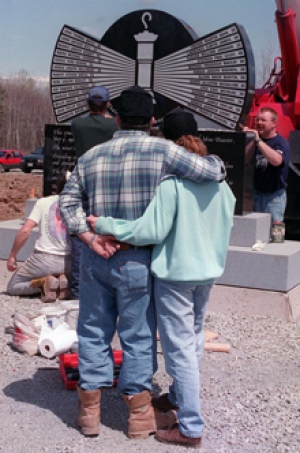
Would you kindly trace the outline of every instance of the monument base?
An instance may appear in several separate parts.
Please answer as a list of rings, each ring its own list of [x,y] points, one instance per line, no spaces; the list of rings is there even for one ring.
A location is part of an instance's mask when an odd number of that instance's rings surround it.
[[[208,310],[218,313],[229,313],[247,317],[252,316],[272,317],[279,318],[289,321],[295,321],[300,315],[300,284],[287,292],[280,292],[237,287],[221,285],[216,284],[213,288],[211,292]]]
[[[16,234],[24,223],[24,219],[18,219],[16,220],[12,220],[0,222],[0,259],[7,260],[9,256]],[[37,227],[32,230],[31,234],[26,243],[19,252],[17,256],[17,261],[24,261],[32,254],[34,249],[34,245],[38,237],[38,229]]]
[[[212,289],[209,306],[212,311],[249,316],[253,315],[264,316],[271,316],[291,321],[295,320],[300,314],[300,242],[288,241],[278,244],[267,243],[262,251],[253,251],[251,246],[259,240],[264,242],[268,240],[270,231],[270,214],[246,213],[242,216],[235,216],[225,270]],[[16,234],[25,220],[19,219],[4,222],[0,222],[0,259],[7,260]],[[34,249],[34,244],[38,236],[38,228],[34,228],[27,242],[18,255],[18,261],[24,261],[31,255]],[[36,200],[32,199],[26,201],[25,214],[26,219]]]
[[[0,259],[7,260],[9,256],[15,237],[17,233],[22,226],[32,210],[37,200],[36,198],[31,198],[26,200],[25,205],[25,212],[24,219],[11,220],[0,222]],[[19,252],[17,257],[18,261],[25,261],[32,253],[34,249],[34,245],[38,237],[38,226],[32,230],[32,231],[26,243]]]

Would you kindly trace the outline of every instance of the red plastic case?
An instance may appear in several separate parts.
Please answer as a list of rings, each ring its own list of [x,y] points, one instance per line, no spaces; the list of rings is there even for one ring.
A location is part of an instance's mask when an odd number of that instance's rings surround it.
[[[79,376],[78,369],[78,353],[67,353],[59,355],[59,370],[61,378],[63,381],[67,390],[75,390],[78,383]],[[113,388],[117,385],[120,368],[122,364],[123,356],[123,350],[113,350],[114,364],[114,379]]]

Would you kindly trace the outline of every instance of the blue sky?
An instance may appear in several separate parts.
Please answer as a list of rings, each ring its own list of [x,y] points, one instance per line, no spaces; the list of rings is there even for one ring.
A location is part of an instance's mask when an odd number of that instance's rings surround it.
[[[49,75],[52,56],[56,41],[63,25],[68,25],[90,34],[100,39],[110,26],[125,14],[141,9],[157,9],[171,14],[191,26],[200,37],[228,25],[233,22],[243,25],[247,32],[253,49],[257,67],[261,64],[263,49],[272,49],[273,57],[280,55],[275,18],[276,5],[274,0],[135,0],[0,0],[0,77],[6,77],[17,73],[21,70],[25,70],[34,78],[47,78]]]

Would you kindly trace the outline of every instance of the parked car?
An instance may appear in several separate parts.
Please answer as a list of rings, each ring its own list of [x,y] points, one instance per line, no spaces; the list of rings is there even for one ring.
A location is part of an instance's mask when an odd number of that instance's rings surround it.
[[[21,161],[24,156],[23,152],[15,150],[2,150],[4,149],[0,150],[0,173],[3,173],[4,171],[8,171],[15,168],[21,169],[22,165]]]
[[[24,156],[22,159],[22,171],[26,173],[30,173],[32,169],[43,169],[44,167],[44,153],[45,151],[43,146],[41,146],[37,148],[30,154]]]

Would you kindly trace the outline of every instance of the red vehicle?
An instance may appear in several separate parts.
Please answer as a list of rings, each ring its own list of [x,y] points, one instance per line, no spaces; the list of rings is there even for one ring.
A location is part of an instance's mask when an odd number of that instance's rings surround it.
[[[24,156],[23,152],[15,150],[0,150],[0,173],[3,173],[4,171],[8,171],[15,168],[20,169],[22,168],[21,163],[22,159]]]

